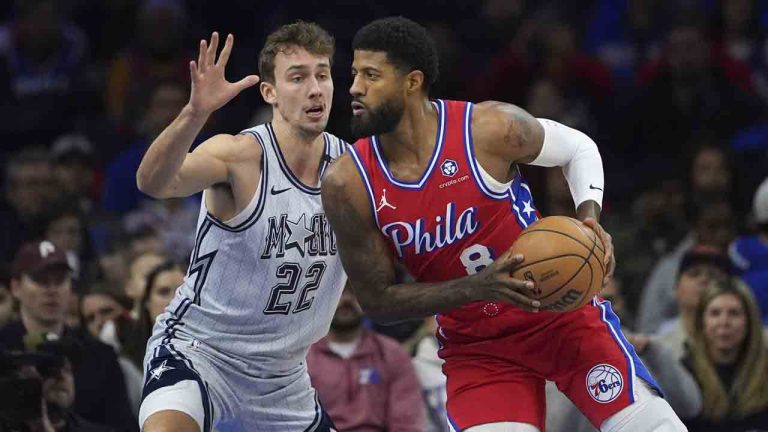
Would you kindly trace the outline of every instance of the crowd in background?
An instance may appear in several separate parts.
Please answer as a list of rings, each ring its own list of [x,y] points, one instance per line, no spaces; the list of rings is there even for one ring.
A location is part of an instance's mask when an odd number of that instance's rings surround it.
[[[374,18],[401,13],[427,26],[440,52],[440,76],[430,96],[477,101],[492,99],[518,104],[537,117],[549,118],[584,131],[597,142],[605,164],[606,186],[602,223],[613,236],[618,266],[613,283],[602,293],[614,306],[630,339],[691,431],[768,429],[768,361],[763,326],[768,320],[768,72],[768,0],[545,0],[438,0],[421,2],[364,0],[255,2],[248,0],[16,0],[0,3],[0,262],[0,344],[23,349],[65,352],[66,361],[41,378],[60,391],[46,398],[49,412],[74,431],[108,424],[116,430],[134,430],[142,383],[144,347],[152,325],[182,281],[194,240],[200,197],[155,201],[137,191],[135,173],[146,148],[187,102],[189,89],[188,61],[194,58],[197,42],[215,30],[237,36],[228,74],[232,81],[257,70],[257,54],[265,36],[280,25],[296,19],[314,20],[335,35],[337,46],[333,67],[335,91],[329,131],[349,140],[351,39],[357,29]],[[384,327],[367,321],[346,293],[329,336],[311,349],[309,367],[321,399],[341,430],[446,430],[443,381],[432,319]],[[233,133],[269,119],[270,110],[256,90],[246,91],[212,117],[199,140],[220,132]],[[542,214],[574,215],[573,201],[560,169],[523,168]],[[550,430],[574,430],[577,423],[590,427],[554,388],[547,387]]]

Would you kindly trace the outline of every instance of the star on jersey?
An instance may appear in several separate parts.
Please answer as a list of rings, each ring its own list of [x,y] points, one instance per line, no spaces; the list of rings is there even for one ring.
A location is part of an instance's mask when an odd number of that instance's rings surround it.
[[[149,381],[151,381],[155,379],[160,379],[163,373],[167,372],[167,371],[175,369],[174,367],[168,366],[167,365],[167,360],[165,360],[158,366],[152,370],[150,372],[150,377]]]
[[[305,214],[302,214],[298,221],[294,222],[289,219],[287,221],[287,225],[289,236],[288,240],[286,242],[286,248],[294,247],[298,249],[302,256],[304,256],[305,252],[304,246],[306,241],[310,239],[315,235],[314,232],[306,228],[306,223]]]
[[[524,208],[523,208],[522,212],[526,214],[526,217],[530,218],[531,213],[533,213],[535,211],[531,205],[531,201],[523,201]]]

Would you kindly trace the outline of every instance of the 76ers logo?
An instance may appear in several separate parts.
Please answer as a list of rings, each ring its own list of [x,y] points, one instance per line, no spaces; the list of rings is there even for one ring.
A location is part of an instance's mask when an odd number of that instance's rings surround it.
[[[458,165],[456,161],[449,159],[445,159],[441,165],[441,171],[443,175],[449,177],[453,177],[457,173],[458,169]]]
[[[623,381],[621,373],[617,369],[610,365],[606,364],[599,364],[590,369],[586,377],[586,381],[587,391],[594,400],[600,403],[608,403],[618,398],[623,388]]]

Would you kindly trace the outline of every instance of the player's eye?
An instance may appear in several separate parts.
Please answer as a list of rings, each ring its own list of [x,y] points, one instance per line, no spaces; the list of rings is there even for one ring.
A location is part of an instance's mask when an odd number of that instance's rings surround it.
[[[294,76],[296,77],[291,78],[291,81],[295,83],[299,83],[303,81],[303,77],[299,76]]]

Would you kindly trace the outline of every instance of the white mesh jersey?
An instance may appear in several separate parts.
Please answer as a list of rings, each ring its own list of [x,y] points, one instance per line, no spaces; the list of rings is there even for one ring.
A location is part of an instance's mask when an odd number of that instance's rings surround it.
[[[229,221],[220,221],[208,212],[203,198],[196,233],[196,241],[185,280],[163,315],[158,318],[150,344],[184,341],[193,343],[210,354],[234,363],[246,373],[258,376],[295,370],[303,361],[309,346],[326,334],[346,279],[337,250],[334,236],[321,206],[320,189],[303,184],[290,170],[277,142],[270,123],[242,131],[254,136],[263,149],[261,180],[257,191],[246,209]],[[320,179],[329,164],[343,153],[347,144],[331,134],[323,133],[325,150],[320,169]]]

